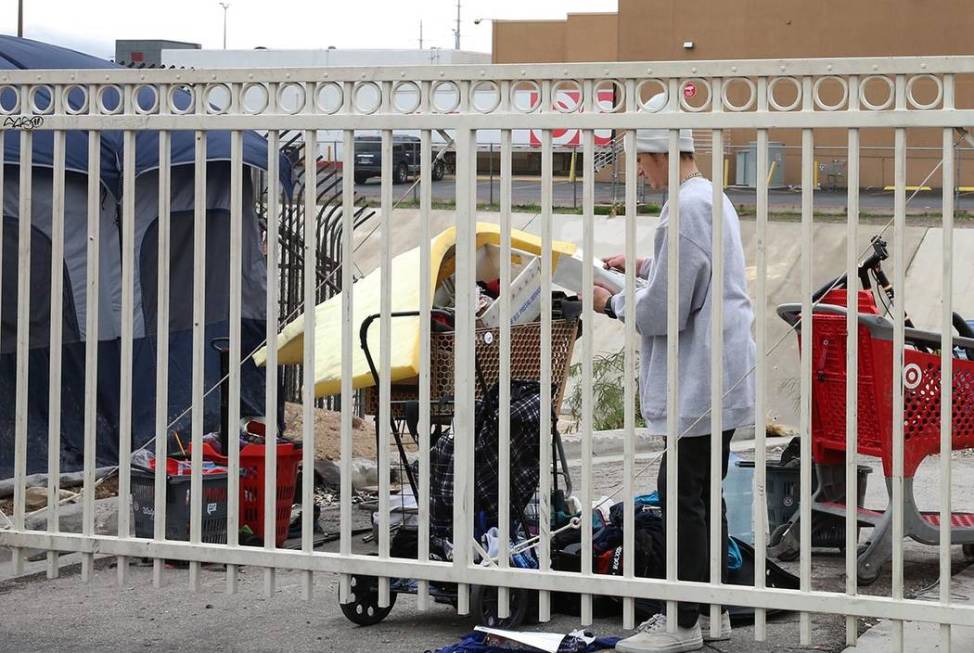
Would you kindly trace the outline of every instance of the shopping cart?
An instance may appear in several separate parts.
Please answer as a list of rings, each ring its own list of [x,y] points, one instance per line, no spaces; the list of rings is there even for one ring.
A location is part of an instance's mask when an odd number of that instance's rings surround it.
[[[575,342],[580,334],[581,307],[578,300],[556,293],[553,299],[553,317],[551,326],[552,430],[552,502],[556,509],[573,490],[567,461],[557,424]],[[430,338],[430,448],[452,432],[455,437],[464,436],[453,428],[455,331],[434,331]],[[418,384],[414,382],[391,385],[389,429],[400,457],[401,468],[415,498],[420,496],[415,471],[408,459],[405,439],[408,435],[418,443]],[[390,585],[390,605],[379,608],[378,577],[357,574],[351,580],[351,601],[340,606],[346,617],[358,625],[371,625],[382,621],[392,610],[397,594],[416,594],[417,584],[413,579],[392,579]],[[528,615],[535,598],[531,591],[521,588],[510,589],[510,616],[501,620],[497,615],[497,588],[472,586],[470,596],[471,612],[480,623],[494,627],[516,628]],[[492,396],[491,389],[499,380],[500,354],[499,328],[477,328],[475,332],[475,399],[477,403],[476,423],[481,423],[485,397]],[[541,374],[541,323],[511,325],[511,380],[537,381]],[[360,328],[360,343],[372,374],[374,386],[364,390],[362,400],[365,412],[376,416],[377,445],[379,440],[378,391],[380,376],[368,345],[368,331],[379,315],[366,317]],[[404,521],[394,531],[390,547],[392,557],[416,558],[418,533]],[[537,531],[536,516],[531,517],[521,506],[512,510],[511,532],[526,534]],[[429,583],[430,596],[434,601],[457,606],[457,587],[449,583]],[[392,313],[392,319],[419,317],[418,311]],[[523,555],[511,559],[512,567],[523,567],[529,562]],[[431,555],[446,559],[436,542],[431,540]],[[434,310],[441,324],[453,318],[448,312]]]
[[[859,455],[880,457],[890,500],[886,511],[856,507],[859,526],[873,527],[870,540],[858,553],[857,576],[861,585],[873,582],[891,555],[893,503],[893,426],[892,399],[893,379],[893,325],[878,309],[873,292],[872,279],[882,291],[881,300],[888,307],[894,299],[893,289],[880,264],[887,258],[885,242],[874,238],[874,252],[858,268],[863,289],[858,291],[858,411],[857,434]],[[812,496],[813,526],[817,515],[845,516],[847,509],[845,482],[846,425],[846,371],[847,279],[843,276],[829,283],[815,294],[812,321],[812,453],[819,490]],[[902,384],[904,389],[903,442],[904,452],[903,509],[904,535],[924,544],[940,543],[940,513],[920,511],[915,502],[913,477],[924,458],[940,453],[941,381],[941,334],[918,330],[907,317]],[[968,323],[955,314],[952,324],[959,334],[953,338],[952,450],[974,449],[974,335]],[[793,558],[798,550],[799,511],[771,535],[769,553],[783,559]],[[974,552],[974,513],[956,512],[951,516],[951,543],[964,545],[965,555]],[[800,334],[801,304],[788,304],[778,307],[778,314]]]

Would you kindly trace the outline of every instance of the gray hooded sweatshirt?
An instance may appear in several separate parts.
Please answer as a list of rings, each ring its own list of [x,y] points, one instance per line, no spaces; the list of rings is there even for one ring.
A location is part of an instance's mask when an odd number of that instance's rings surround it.
[[[755,344],[751,333],[753,314],[747,291],[744,256],[738,214],[725,194],[723,201],[724,292],[715,295],[712,286],[712,211],[713,185],[705,178],[693,178],[682,184],[679,193],[679,370],[678,400],[679,410],[678,435],[699,436],[710,433],[711,309],[713,301],[723,301],[723,385],[722,426],[725,430],[754,424],[754,378],[751,372],[755,359]],[[654,239],[654,254],[637,273],[649,283],[635,292],[635,311],[626,308],[624,293],[612,297],[613,309],[621,320],[633,319],[641,340],[639,384],[641,411],[651,433],[667,434],[667,341],[668,205],[664,205]]]

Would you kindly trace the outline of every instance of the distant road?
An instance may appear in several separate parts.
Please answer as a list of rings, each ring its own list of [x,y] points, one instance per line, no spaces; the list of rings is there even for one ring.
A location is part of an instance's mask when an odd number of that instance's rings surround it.
[[[512,181],[513,203],[517,205],[541,204],[540,178],[518,177]],[[553,196],[555,207],[582,206],[582,185],[580,180],[574,185],[566,179],[555,179]],[[865,212],[891,212],[893,208],[893,193],[864,189],[860,194],[860,209]],[[831,191],[820,190],[814,193],[815,210],[842,210],[846,205],[847,195],[845,190]],[[614,201],[625,202],[624,185],[598,181],[595,185],[595,204],[608,204]],[[801,209],[801,192],[784,190],[769,191],[769,206],[773,209]],[[910,211],[939,211],[942,206],[940,191],[919,193],[907,206]],[[477,201],[481,204],[500,202],[499,179],[490,180],[482,178],[477,182]],[[433,201],[453,202],[455,196],[455,182],[452,177],[432,184]],[[753,207],[756,203],[756,191],[744,189],[729,189],[726,193],[737,206]],[[379,199],[380,185],[377,177],[365,183],[355,185],[356,192],[365,197]],[[640,185],[638,201],[660,204],[665,201],[665,194],[652,191],[646,186]],[[410,191],[412,181],[394,187],[393,196],[396,201],[404,194],[419,199],[418,186]],[[962,194],[957,201],[957,210],[974,211],[974,194]]]

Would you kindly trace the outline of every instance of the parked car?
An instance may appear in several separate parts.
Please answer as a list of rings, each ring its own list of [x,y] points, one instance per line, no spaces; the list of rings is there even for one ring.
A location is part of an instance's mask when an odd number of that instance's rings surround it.
[[[413,136],[397,136],[393,136],[393,184],[403,184],[411,177],[420,175],[420,138]],[[355,165],[354,174],[355,182],[361,184],[373,177],[381,177],[382,160],[380,136],[360,136],[355,139]],[[443,179],[446,166],[442,159],[434,163],[431,176],[435,182]]]

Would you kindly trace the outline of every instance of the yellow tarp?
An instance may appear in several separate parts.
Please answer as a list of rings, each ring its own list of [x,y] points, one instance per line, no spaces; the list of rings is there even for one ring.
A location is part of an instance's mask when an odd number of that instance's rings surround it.
[[[340,293],[317,306],[315,310],[315,394],[319,397],[339,394],[341,387],[342,319],[342,298]],[[355,284],[353,299],[353,386],[357,389],[374,385],[367,361],[359,344],[359,328],[366,317],[380,312],[380,271],[378,267]],[[415,378],[419,372],[419,318],[392,319],[391,381],[396,382]],[[418,310],[420,298],[420,251],[418,247],[392,259],[391,303],[393,312]],[[434,292],[441,281],[454,273],[454,248],[457,230],[452,226],[431,240],[430,268],[431,272],[430,289]],[[304,351],[304,316],[300,315],[285,326],[277,340],[279,365],[302,363]],[[522,231],[511,230],[511,248],[539,255],[542,247],[540,238]],[[476,223],[476,248],[500,244],[500,226],[490,223]],[[375,364],[379,366],[380,325],[377,319],[369,332],[369,345]],[[560,255],[571,256],[577,248],[572,243],[557,241],[552,243],[554,268]],[[262,349],[254,356],[257,365],[264,365],[267,350]]]

